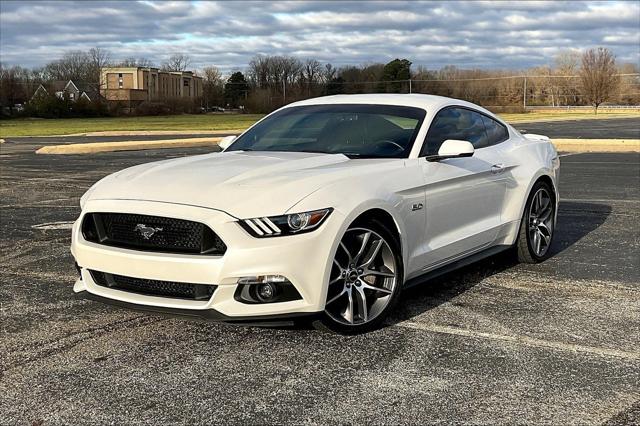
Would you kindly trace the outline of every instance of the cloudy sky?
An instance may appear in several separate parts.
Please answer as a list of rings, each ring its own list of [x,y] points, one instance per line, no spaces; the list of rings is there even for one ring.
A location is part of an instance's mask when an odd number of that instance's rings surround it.
[[[483,1],[407,2],[395,1],[373,2],[287,2],[125,1],[52,1],[48,2],[0,0],[0,58],[3,63],[37,66],[57,58],[66,50],[85,49],[97,46],[108,49],[115,60],[131,56],[142,56],[160,64],[170,53],[186,53],[191,56],[195,68],[213,64],[226,71],[244,68],[251,57],[257,54],[286,54],[304,58],[311,57],[336,65],[385,62],[396,57],[405,57],[431,69],[450,64],[459,66],[484,68],[501,67],[516,69],[545,64],[560,50],[604,46],[612,49],[620,62],[640,62],[640,1],[601,2]]]

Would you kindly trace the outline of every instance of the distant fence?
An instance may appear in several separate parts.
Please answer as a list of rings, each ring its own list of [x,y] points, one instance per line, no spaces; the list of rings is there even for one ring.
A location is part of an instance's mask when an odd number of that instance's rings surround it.
[[[252,85],[245,98],[249,98],[249,104],[267,110],[295,101],[328,94],[389,93],[419,93],[439,95],[465,100],[496,109],[526,110],[539,107],[556,108],[563,108],[575,106],[589,108],[583,93],[579,76],[571,75],[517,75],[507,76],[468,78],[411,79],[388,81],[351,81],[307,82],[301,81],[266,85],[261,87]],[[617,92],[612,95],[608,102],[618,108],[636,108],[640,103],[640,74],[636,73],[618,74],[620,82]],[[610,108],[604,104],[602,108]]]
[[[554,107],[548,106],[531,106],[527,107],[527,110],[542,111],[556,111],[560,110],[565,111],[569,110],[572,111],[592,111],[594,107],[590,106],[574,106],[568,105],[566,106],[558,106]],[[615,111],[623,111],[627,110],[635,112],[640,112],[640,105],[602,105],[598,107],[598,111],[614,110]]]

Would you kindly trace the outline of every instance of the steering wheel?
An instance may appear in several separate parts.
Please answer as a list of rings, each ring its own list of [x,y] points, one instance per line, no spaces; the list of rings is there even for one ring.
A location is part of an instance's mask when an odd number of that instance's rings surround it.
[[[404,147],[396,142],[391,140],[386,139],[382,139],[374,142],[375,147],[376,146],[381,146],[381,149],[385,150],[384,146],[388,146],[392,149],[392,153],[398,153],[404,151],[405,147]]]

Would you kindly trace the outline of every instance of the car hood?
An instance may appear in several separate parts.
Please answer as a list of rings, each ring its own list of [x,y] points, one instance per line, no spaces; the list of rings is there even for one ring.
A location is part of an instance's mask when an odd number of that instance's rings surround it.
[[[299,201],[322,187],[358,173],[378,171],[381,163],[399,162],[399,160],[362,159],[352,160],[341,154],[325,154],[290,152],[249,152],[235,151],[226,153],[217,153],[174,159],[134,166],[106,177],[93,187],[87,196],[87,200],[145,200],[199,206],[223,211],[237,218],[243,218],[283,214]]]

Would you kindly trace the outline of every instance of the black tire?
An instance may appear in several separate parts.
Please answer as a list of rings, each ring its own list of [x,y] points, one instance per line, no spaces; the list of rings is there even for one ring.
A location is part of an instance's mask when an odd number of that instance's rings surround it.
[[[361,324],[346,325],[338,322],[333,318],[326,311],[322,313],[319,319],[313,322],[313,326],[319,330],[342,334],[358,334],[368,332],[376,329],[380,327],[387,316],[394,308],[398,301],[404,283],[403,264],[401,253],[400,242],[397,236],[382,223],[376,220],[367,220],[352,224],[345,233],[345,235],[351,230],[357,228],[366,228],[378,234],[388,243],[395,260],[396,270],[396,283],[394,288],[385,307],[376,317],[365,323]]]
[[[517,260],[521,263],[525,263],[532,264],[539,263],[547,259],[551,256],[551,249],[555,228],[556,200],[555,194],[549,184],[543,181],[537,181],[534,185],[528,197],[524,210],[520,226],[517,240],[514,248],[517,255]],[[531,210],[532,204],[536,195],[540,190],[544,190],[550,197],[551,208],[550,219],[552,224],[549,241],[546,250],[542,254],[537,253],[534,247],[534,242],[530,232]]]

